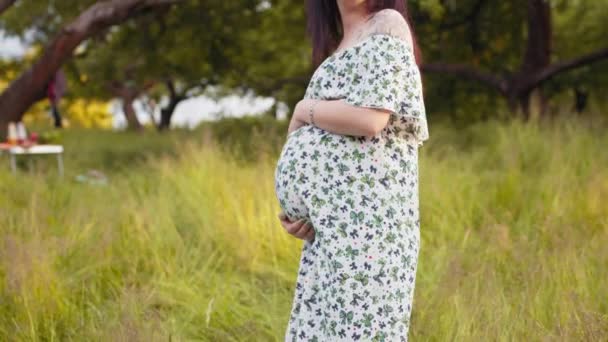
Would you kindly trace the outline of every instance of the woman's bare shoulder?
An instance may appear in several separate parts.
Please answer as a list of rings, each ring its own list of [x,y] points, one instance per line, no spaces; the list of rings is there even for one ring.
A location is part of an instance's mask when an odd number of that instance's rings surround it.
[[[377,11],[369,20],[366,24],[363,36],[367,36],[375,34],[386,34],[400,39],[410,44],[412,43],[412,39],[408,23],[407,22],[401,13],[394,9],[388,8]]]

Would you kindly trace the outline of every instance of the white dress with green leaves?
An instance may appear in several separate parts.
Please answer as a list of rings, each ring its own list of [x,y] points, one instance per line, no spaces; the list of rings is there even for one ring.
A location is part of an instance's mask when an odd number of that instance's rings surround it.
[[[315,70],[304,97],[326,100],[341,99],[351,105],[387,109],[391,111],[390,121],[382,132],[372,137],[341,135],[332,133],[311,125],[306,125],[290,133],[280,155],[275,172],[275,191],[281,207],[290,219],[309,218],[315,230],[315,241],[304,241],[289,322],[284,341],[407,341],[411,315],[420,241],[418,190],[418,148],[429,138],[419,70],[410,43],[390,34],[377,33],[368,36],[354,45],[330,56]]]

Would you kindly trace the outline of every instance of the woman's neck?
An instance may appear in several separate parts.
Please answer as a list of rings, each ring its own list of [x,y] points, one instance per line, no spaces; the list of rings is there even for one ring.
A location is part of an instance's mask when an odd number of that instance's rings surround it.
[[[340,18],[342,22],[342,41],[346,40],[344,39],[350,40],[360,28],[367,20],[370,15],[367,11],[364,1],[359,4],[355,5],[345,5],[343,1],[338,1],[338,8],[340,12]]]

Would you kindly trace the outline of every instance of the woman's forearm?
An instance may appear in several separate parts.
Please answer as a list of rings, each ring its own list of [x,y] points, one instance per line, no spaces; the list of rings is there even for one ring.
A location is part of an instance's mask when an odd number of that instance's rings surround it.
[[[388,111],[377,109],[353,106],[341,100],[328,100],[302,99],[296,106],[294,114],[299,121],[310,124],[310,117],[309,113],[311,105],[318,101],[314,106],[314,115],[313,119],[316,126],[330,132],[343,135],[366,136],[371,136],[375,135],[383,129],[388,122],[390,114]]]

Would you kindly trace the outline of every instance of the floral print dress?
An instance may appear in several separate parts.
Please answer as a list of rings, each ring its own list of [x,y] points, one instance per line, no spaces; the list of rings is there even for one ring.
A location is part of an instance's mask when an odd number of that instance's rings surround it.
[[[306,217],[316,230],[314,242],[304,241],[290,317],[284,341],[407,341],[412,307],[418,255],[420,247],[418,188],[418,149],[429,136],[422,94],[421,78],[410,43],[392,34],[376,33],[366,37],[354,45],[329,56],[315,71],[306,90],[305,97],[326,100],[341,99],[351,105],[387,109],[391,111],[390,121],[382,132],[372,137],[334,134],[312,125],[305,125],[290,133],[280,155],[275,172],[275,189],[280,206],[291,221]]]

